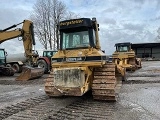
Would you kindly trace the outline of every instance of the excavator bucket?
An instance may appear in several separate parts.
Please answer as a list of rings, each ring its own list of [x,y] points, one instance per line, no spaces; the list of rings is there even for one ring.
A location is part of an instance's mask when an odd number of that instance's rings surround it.
[[[16,79],[17,80],[25,81],[35,79],[41,77],[44,73],[44,69],[42,68],[33,68],[28,66],[24,66],[26,67],[23,67],[22,72]]]

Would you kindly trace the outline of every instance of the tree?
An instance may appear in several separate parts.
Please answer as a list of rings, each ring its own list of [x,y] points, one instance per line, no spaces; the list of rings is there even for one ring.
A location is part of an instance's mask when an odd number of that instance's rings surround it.
[[[37,0],[36,4],[34,6],[34,10],[31,16],[31,20],[33,21],[34,25],[35,36],[39,39],[40,43],[44,46],[45,49],[49,49],[56,50],[59,48],[59,34],[57,25],[58,25],[60,21],[65,19],[72,18],[77,18],[76,14],[75,14],[72,12],[67,12],[66,5],[62,2],[58,0]]]
[[[80,18],[80,17],[81,16],[74,13],[75,12],[67,11],[65,16],[64,17],[67,21],[67,19],[71,19]]]

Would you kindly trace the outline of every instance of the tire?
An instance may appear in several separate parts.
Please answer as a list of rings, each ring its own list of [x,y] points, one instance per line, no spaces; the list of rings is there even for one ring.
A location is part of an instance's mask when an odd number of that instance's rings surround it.
[[[3,73],[2,74],[6,76],[13,76],[15,72],[13,68],[11,67],[5,67]]]
[[[12,67],[11,64],[7,64],[6,67]]]
[[[45,60],[38,60],[38,62],[37,63],[39,68],[43,68],[44,69],[44,73],[48,73],[48,66]]]
[[[14,69],[16,73],[20,73],[21,71],[21,69],[19,65],[15,63],[16,64],[13,64],[12,68]]]

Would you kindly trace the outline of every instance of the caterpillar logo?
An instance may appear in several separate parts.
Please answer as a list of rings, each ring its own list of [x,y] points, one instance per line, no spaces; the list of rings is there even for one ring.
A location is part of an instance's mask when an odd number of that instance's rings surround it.
[[[74,58],[66,58],[66,61],[81,61],[83,59],[81,57],[78,57]]]
[[[83,20],[79,19],[80,20],[74,20],[70,21],[60,22],[60,26],[66,26],[75,24],[79,24],[83,23]]]

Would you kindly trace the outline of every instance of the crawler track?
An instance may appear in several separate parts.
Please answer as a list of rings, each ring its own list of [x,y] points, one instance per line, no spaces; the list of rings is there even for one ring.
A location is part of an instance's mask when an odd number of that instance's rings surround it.
[[[118,76],[116,79],[116,67],[114,63],[107,63],[104,67],[96,68],[94,74],[94,78],[93,82],[92,89],[93,98],[97,100],[107,100],[116,101],[117,95],[116,91],[117,87],[116,89],[118,83],[121,83],[119,82],[118,81]]]

